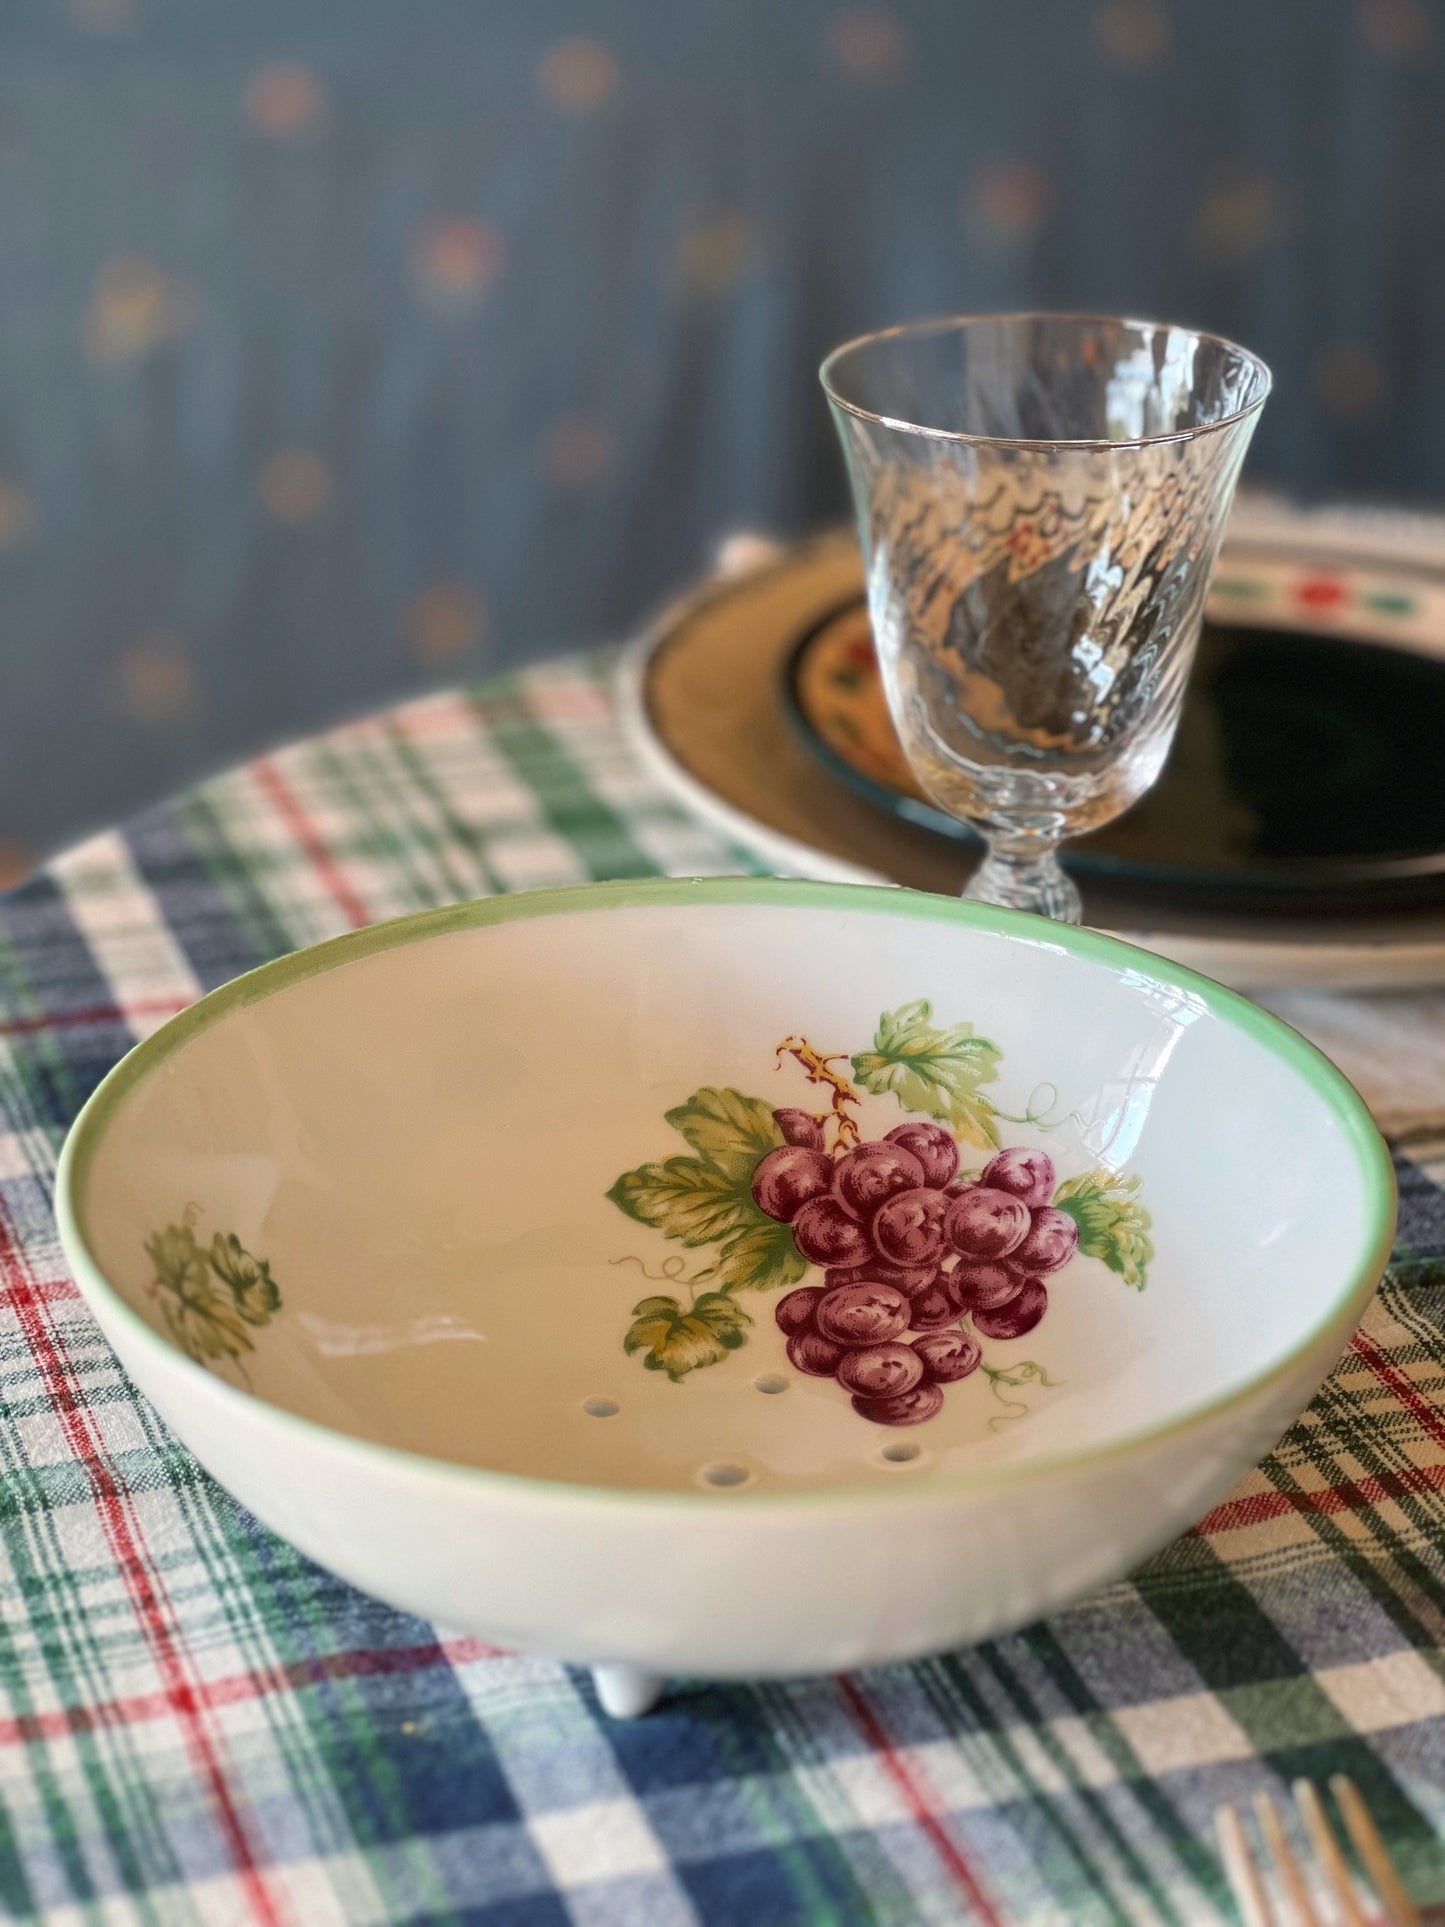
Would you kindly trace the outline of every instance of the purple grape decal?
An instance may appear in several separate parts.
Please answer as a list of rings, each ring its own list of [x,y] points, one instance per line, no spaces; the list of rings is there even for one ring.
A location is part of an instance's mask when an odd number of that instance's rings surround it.
[[[805,1203],[793,1222],[793,1238],[798,1254],[809,1262],[827,1267],[839,1266],[860,1267],[872,1254],[872,1246],[865,1231],[832,1194]]]
[[[933,1284],[938,1276],[938,1266],[934,1264],[912,1267],[895,1265],[881,1259],[873,1259],[859,1266],[831,1268],[825,1272],[825,1284],[829,1287],[840,1284],[867,1282],[886,1283],[896,1288],[908,1297],[913,1297]]]
[[[1007,1192],[1017,1197],[1028,1207],[1047,1205],[1052,1199],[1055,1187],[1055,1171],[1052,1161],[1042,1152],[1021,1147],[1010,1147],[998,1153],[984,1169],[980,1182],[985,1186]]]
[[[923,1168],[918,1159],[901,1146],[884,1143],[864,1143],[846,1153],[836,1164],[835,1191],[842,1203],[860,1220],[867,1220],[882,1203],[895,1194],[920,1187],[924,1182]]]
[[[848,1391],[870,1397],[894,1396],[912,1390],[924,1378],[924,1361],[912,1346],[895,1342],[846,1351],[840,1360],[837,1371],[838,1382]]]
[[[921,1187],[899,1192],[881,1205],[871,1221],[871,1236],[878,1253],[886,1260],[908,1268],[938,1262],[945,1249],[944,1220],[949,1208],[942,1191]]]
[[[1019,1269],[1033,1276],[1049,1274],[1060,1269],[1076,1254],[1080,1239],[1079,1226],[1072,1216],[1050,1205],[1044,1205],[1033,1210],[1028,1232],[1011,1256],[1011,1262]]]
[[[810,1201],[830,1195],[833,1187],[833,1163],[823,1152],[785,1144],[768,1153],[757,1165],[752,1178],[751,1195],[758,1208],[769,1218],[781,1222],[795,1222],[801,1208]]]
[[[790,1363],[798,1370],[809,1376],[833,1378],[844,1353],[844,1348],[830,1341],[814,1330],[809,1329],[796,1333],[787,1340],[786,1352]]]
[[[1047,1287],[1036,1279],[1029,1279],[1013,1299],[993,1310],[973,1312],[974,1326],[983,1336],[1000,1340],[1014,1339],[1024,1335],[1038,1325],[1047,1309],[1048,1297]]]
[[[876,1346],[895,1339],[909,1328],[909,1301],[893,1288],[885,1285],[860,1284],[840,1286],[825,1294],[817,1309],[817,1328],[828,1339],[845,1346]]]
[[[952,1290],[961,1310],[967,1312],[990,1309],[1006,1303],[1018,1294],[1024,1282],[1024,1276],[1013,1269],[1010,1264],[985,1262],[964,1262],[951,1275]]]
[[[910,1329],[922,1333],[936,1332],[957,1323],[960,1315],[960,1308],[946,1280],[941,1282],[913,1299],[910,1308]]]
[[[1031,1226],[1028,1207],[1011,1194],[979,1184],[968,1187],[948,1204],[945,1229],[949,1245],[967,1259],[994,1260],[1008,1256],[1022,1243]]]
[[[923,1182],[932,1187],[944,1188],[954,1180],[959,1164],[959,1148],[951,1133],[942,1124],[926,1121],[911,1121],[895,1127],[885,1134],[885,1142],[896,1144],[908,1151],[922,1167]]]
[[[821,1118],[800,1109],[784,1108],[773,1111],[772,1116],[787,1145],[818,1151],[826,1150],[826,1139]]]
[[[932,1383],[941,1384],[957,1382],[974,1372],[982,1361],[982,1351],[975,1338],[956,1325],[950,1329],[926,1335],[914,1341],[913,1349],[922,1362],[924,1376]]]
[[[731,1088],[705,1086],[665,1114],[687,1149],[623,1173],[606,1195],[627,1217],[688,1249],[714,1247],[699,1263],[673,1254],[657,1270],[635,1255],[622,1258],[654,1281],[623,1340],[624,1350],[675,1383],[750,1342],[752,1294],[771,1292],[778,1339],[799,1379],[835,1380],[861,1418],[881,1426],[922,1425],[942,1411],[946,1387],[977,1377],[980,1387],[955,1395],[968,1402],[990,1393],[1003,1406],[989,1426],[1028,1410],[1016,1388],[1053,1384],[1034,1358],[985,1357],[984,1343],[1010,1344],[1032,1332],[1046,1315],[1050,1283],[1080,1254],[1092,1262],[1079,1289],[1087,1294],[1106,1270],[1142,1290],[1154,1252],[1137,1176],[1101,1167],[1060,1181],[1053,1157],[1036,1147],[1001,1144],[1000,1125],[1010,1115],[990,1101],[1002,1054],[967,1023],[940,1024],[922,999],[882,1014],[870,1049],[824,1053],[802,1036],[787,1036],[774,1053],[795,1101],[776,1104]],[[1039,1131],[1057,1130],[1030,1100],[1025,1121]]]
[[[941,1386],[931,1382],[924,1382],[903,1393],[884,1397],[871,1397],[855,1394],[852,1400],[854,1410],[861,1416],[878,1424],[896,1426],[922,1423],[936,1416],[942,1408],[944,1396]]]
[[[815,1323],[818,1304],[825,1294],[824,1288],[816,1286],[803,1286],[795,1289],[786,1294],[775,1307],[775,1321],[786,1336],[792,1336],[799,1332],[811,1329]]]

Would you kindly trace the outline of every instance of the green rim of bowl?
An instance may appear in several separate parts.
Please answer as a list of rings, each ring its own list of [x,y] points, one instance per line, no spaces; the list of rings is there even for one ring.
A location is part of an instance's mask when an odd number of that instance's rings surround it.
[[[1397,1193],[1391,1157],[1361,1097],[1338,1069],[1298,1033],[1238,993],[1119,939],[1014,912],[897,888],[741,877],[631,880],[476,900],[368,926],[265,964],[201,998],[128,1053],[102,1081],[75,1120],[62,1151],[56,1177],[56,1211],[61,1240],[84,1296],[169,1369],[187,1370],[224,1409],[234,1401],[305,1438],[322,1440],[361,1462],[482,1485],[539,1502],[547,1500],[698,1509],[717,1506],[717,1496],[660,1488],[616,1487],[554,1480],[482,1468],[377,1443],[309,1419],[219,1379],[173,1347],[109,1284],[91,1250],[85,1227],[85,1183],[102,1139],[133,1090],[190,1041],[232,1012],[348,963],[437,937],[520,920],[597,911],[741,904],[859,912],[964,926],[1142,976],[1198,999],[1213,1016],[1241,1031],[1289,1066],[1334,1117],[1356,1157],[1366,1222],[1361,1250],[1342,1269],[1346,1282],[1290,1351],[1235,1388],[1148,1427],[1094,1445],[960,1471],[934,1473],[915,1484],[843,1485],[800,1491],[746,1493],[749,1510],[934,1501],[955,1494],[1065,1473],[1139,1451],[1245,1403],[1337,1330],[1342,1350],[1384,1272],[1394,1239]]]

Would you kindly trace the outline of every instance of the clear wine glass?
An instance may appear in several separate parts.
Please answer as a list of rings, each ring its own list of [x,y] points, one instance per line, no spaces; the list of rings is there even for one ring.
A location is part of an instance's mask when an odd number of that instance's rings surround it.
[[[1058,843],[1119,816],[1157,780],[1175,732],[1211,572],[1241,464],[1272,379],[1261,360],[1227,340],[1175,326],[1115,318],[1022,313],[934,320],[863,337],[833,350],[819,372],[844,449],[860,526],[872,623],[890,711],[911,764],[931,798],[981,831],[987,850],[964,896],[1078,923],[1080,895],[1057,861]]]

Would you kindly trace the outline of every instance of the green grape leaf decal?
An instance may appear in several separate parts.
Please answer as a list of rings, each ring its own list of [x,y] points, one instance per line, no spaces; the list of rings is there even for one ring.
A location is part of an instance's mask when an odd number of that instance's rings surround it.
[[[1072,1217],[1080,1229],[1080,1252],[1100,1259],[1134,1289],[1143,1290],[1147,1283],[1147,1268],[1155,1254],[1150,1236],[1151,1216],[1138,1201],[1139,1176],[1125,1178],[1102,1168],[1061,1184],[1053,1199],[1055,1207]]]
[[[751,1184],[758,1161],[784,1142],[768,1104],[731,1088],[704,1087],[666,1114],[666,1121],[686,1139],[696,1155],[678,1155],[624,1172],[605,1195],[626,1215],[689,1247],[712,1243],[722,1247],[716,1264],[705,1273],[707,1280],[721,1290],[770,1288],[797,1282],[806,1268],[794,1249],[790,1229],[763,1215],[753,1200]]]
[[[798,1283],[806,1275],[807,1263],[797,1251],[790,1226],[765,1218],[759,1213],[757,1223],[749,1225],[724,1243],[717,1264],[709,1271],[709,1280],[722,1289],[769,1289]]]
[[[784,1142],[768,1104],[732,1089],[703,1087],[685,1103],[665,1113],[666,1122],[678,1131],[697,1155],[728,1174],[747,1194],[754,1168],[764,1154]]]
[[[755,1218],[766,1224],[753,1205],[749,1192],[733,1175],[705,1159],[679,1155],[623,1173],[605,1195],[629,1216],[690,1247],[720,1240],[741,1231]]]
[[[726,1353],[745,1343],[744,1328],[753,1321],[724,1292],[703,1292],[686,1310],[675,1297],[660,1295],[646,1297],[634,1307],[633,1322],[623,1341],[626,1354],[645,1353],[643,1362],[648,1370],[664,1371],[673,1382],[680,1382],[689,1371],[717,1363]]]
[[[939,1030],[929,1023],[932,1013],[929,1001],[921,999],[881,1015],[872,1050],[853,1056],[852,1067],[863,1089],[878,1095],[891,1093],[903,1108],[945,1121],[958,1138],[983,1148],[996,1148],[1000,1141],[993,1108],[978,1087],[995,1081],[1001,1053],[993,1043],[974,1034],[972,1025],[964,1022]]]
[[[175,1343],[196,1363],[230,1362],[243,1372],[242,1355],[255,1349],[245,1327],[265,1325],[280,1307],[282,1295],[266,1261],[250,1254],[234,1234],[217,1233],[209,1247],[200,1246],[188,1221],[157,1231],[144,1245],[153,1267],[151,1294],[158,1298],[163,1322]]]

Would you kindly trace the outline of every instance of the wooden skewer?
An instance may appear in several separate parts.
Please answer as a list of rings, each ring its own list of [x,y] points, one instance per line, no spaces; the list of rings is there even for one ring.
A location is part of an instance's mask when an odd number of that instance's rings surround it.
[[[1391,1927],[1420,1927],[1420,1916],[1407,1894],[1379,1832],[1356,1786],[1346,1775],[1334,1775],[1329,1783],[1355,1850],[1368,1875]]]

